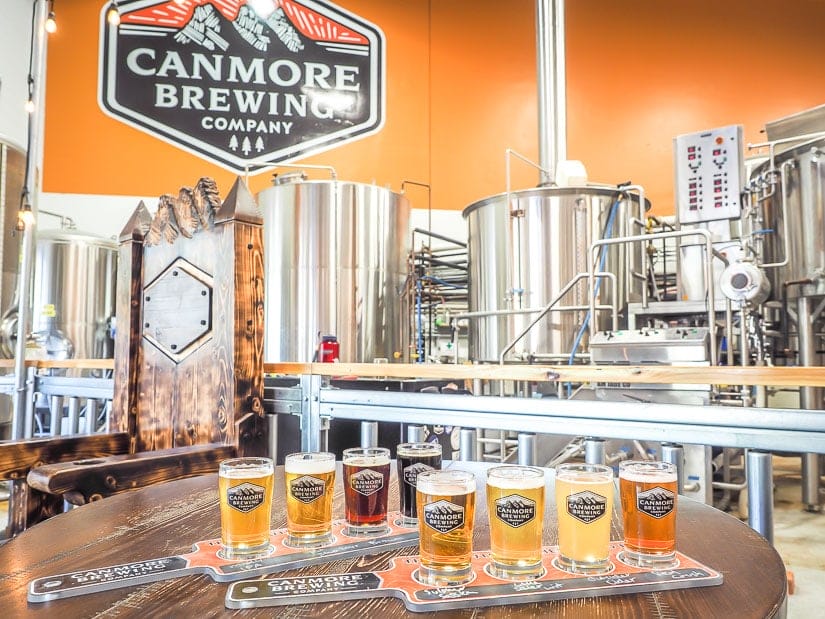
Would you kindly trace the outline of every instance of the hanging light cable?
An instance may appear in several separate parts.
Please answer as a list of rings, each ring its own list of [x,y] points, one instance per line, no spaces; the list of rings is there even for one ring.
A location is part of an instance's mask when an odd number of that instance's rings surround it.
[[[107,21],[110,25],[115,26],[120,25],[120,13],[117,1],[113,0],[113,1],[108,10],[106,16]]]

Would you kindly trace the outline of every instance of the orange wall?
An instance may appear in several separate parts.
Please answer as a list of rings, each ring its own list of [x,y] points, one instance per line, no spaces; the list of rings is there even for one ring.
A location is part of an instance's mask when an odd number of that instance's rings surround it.
[[[672,213],[672,138],[678,134],[734,123],[745,124],[746,141],[759,141],[764,122],[825,102],[825,88],[819,56],[825,14],[825,1],[797,0],[780,5],[766,0],[621,0],[568,0],[567,7],[568,157],[584,160],[592,181],[615,183],[631,180],[646,186],[657,213]],[[535,72],[534,0],[339,0],[339,5],[380,26],[387,39],[387,118],[382,132],[301,161],[335,165],[341,178],[389,185],[397,190],[404,179],[432,184],[433,208],[460,209],[483,197],[505,190],[504,149],[510,147],[534,160],[538,159]],[[101,0],[76,0],[57,4],[60,29],[49,41],[44,187],[46,192],[127,195],[160,195],[207,174],[215,177],[224,193],[233,181],[233,174],[103,115],[96,102],[98,25]],[[534,185],[538,175],[521,164],[514,164],[514,187]],[[415,207],[427,207],[426,192],[412,187],[408,192]],[[268,185],[268,173],[252,178],[254,192]]]

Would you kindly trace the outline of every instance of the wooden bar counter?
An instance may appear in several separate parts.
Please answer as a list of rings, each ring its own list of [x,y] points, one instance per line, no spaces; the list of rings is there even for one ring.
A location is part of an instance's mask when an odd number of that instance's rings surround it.
[[[436,615],[447,617],[622,617],[667,619],[677,617],[782,617],[785,609],[786,580],[784,564],[774,549],[757,533],[733,517],[699,503],[679,497],[677,547],[682,553],[724,574],[724,583],[718,586],[486,608],[446,611],[439,613],[410,613],[399,600],[388,598],[233,611],[223,607],[227,586],[201,574],[41,603],[27,602],[27,586],[33,578],[187,553],[194,542],[220,537],[217,475],[208,475],[154,486],[91,503],[34,526],[0,548],[0,606],[5,617],[161,617],[272,616],[384,618]],[[373,555],[283,572],[276,576],[314,575],[386,569],[389,557],[417,554],[417,545]],[[486,465],[475,463],[453,463],[453,467],[476,471],[478,491],[474,546],[478,550],[489,548],[484,476]],[[272,526],[286,526],[283,467],[276,468]],[[546,504],[544,545],[556,544],[556,516],[551,493]],[[343,495],[340,477],[336,481],[335,518],[343,517]],[[620,513],[614,512],[612,538],[621,539]],[[397,487],[393,478],[389,510],[398,509]]]

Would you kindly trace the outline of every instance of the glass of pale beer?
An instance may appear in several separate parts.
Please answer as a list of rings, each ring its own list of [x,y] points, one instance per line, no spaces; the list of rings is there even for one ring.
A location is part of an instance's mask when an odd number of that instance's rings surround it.
[[[344,483],[346,528],[345,533],[349,535],[360,536],[380,535],[388,532],[387,519],[387,509],[390,474],[390,450],[385,448],[345,448],[342,458]]]
[[[624,531],[624,549],[620,556],[624,562],[641,567],[669,567],[675,565],[675,530],[677,499],[677,473],[675,465],[665,462],[643,461],[622,461],[619,466],[619,481]]]
[[[397,473],[399,488],[401,519],[401,525],[415,528],[418,524],[417,515],[416,484],[418,475],[423,471],[441,469],[442,461],[442,448],[440,443],[421,442],[417,443],[402,443],[397,446]]]
[[[274,468],[272,459],[267,458],[247,457],[224,460],[219,464],[219,489],[221,520],[221,556],[230,559],[250,559],[268,555],[273,549],[270,544],[270,526],[273,489]]]
[[[427,585],[436,586],[453,586],[465,584],[475,578],[472,569],[472,543],[475,507],[476,481],[472,472],[448,469],[424,471],[417,476],[417,509],[420,544],[420,563],[417,575],[418,580]]]
[[[542,540],[544,509],[545,485],[544,471],[540,468],[513,465],[494,467],[488,470],[486,490],[491,542],[491,562],[488,567],[489,572],[495,577],[512,580],[526,580],[538,578],[543,574],[542,557]]]
[[[614,494],[613,472],[610,467],[592,464],[561,464],[556,469],[555,491],[558,521],[559,555],[555,561],[556,565],[564,570],[577,573],[594,574],[608,572],[612,567],[609,560],[610,527]]]
[[[287,455],[284,464],[286,488],[287,518],[288,537],[286,544],[295,547],[315,547],[329,544],[332,540],[332,506],[335,475],[335,454],[327,452],[301,452]]]

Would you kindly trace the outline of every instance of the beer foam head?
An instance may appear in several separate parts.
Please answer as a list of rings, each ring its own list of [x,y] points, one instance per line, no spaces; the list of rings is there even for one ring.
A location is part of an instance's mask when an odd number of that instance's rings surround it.
[[[677,481],[677,473],[675,467],[667,463],[651,462],[631,462],[626,464],[620,464],[620,478],[635,482],[644,483],[669,483]]]
[[[221,461],[219,468],[219,476],[226,478],[235,478],[258,477],[273,474],[274,468],[274,464],[272,460],[267,458],[237,458]]]
[[[455,470],[436,470],[434,471],[424,471],[417,476],[416,486],[419,492],[430,495],[456,495],[469,494],[476,491],[476,483],[474,475],[465,471]]]
[[[524,490],[533,489],[544,487],[545,483],[544,473],[540,469],[530,468],[525,470],[520,467],[497,467],[494,469],[490,469],[487,479],[487,484],[492,487],[504,489]]]
[[[397,454],[400,456],[428,456],[437,454],[441,456],[442,450],[440,443],[404,443],[397,446]]]
[[[334,454],[323,452],[318,453],[297,453],[286,456],[284,465],[286,473],[315,474],[329,473],[335,470],[335,463]]]
[[[572,484],[604,483],[613,481],[613,472],[612,468],[602,465],[582,464],[561,464],[556,469],[556,479]]]
[[[344,463],[351,466],[360,466],[358,467],[388,465],[390,461],[389,456],[381,454],[383,455],[358,456],[348,457],[344,459]]]

